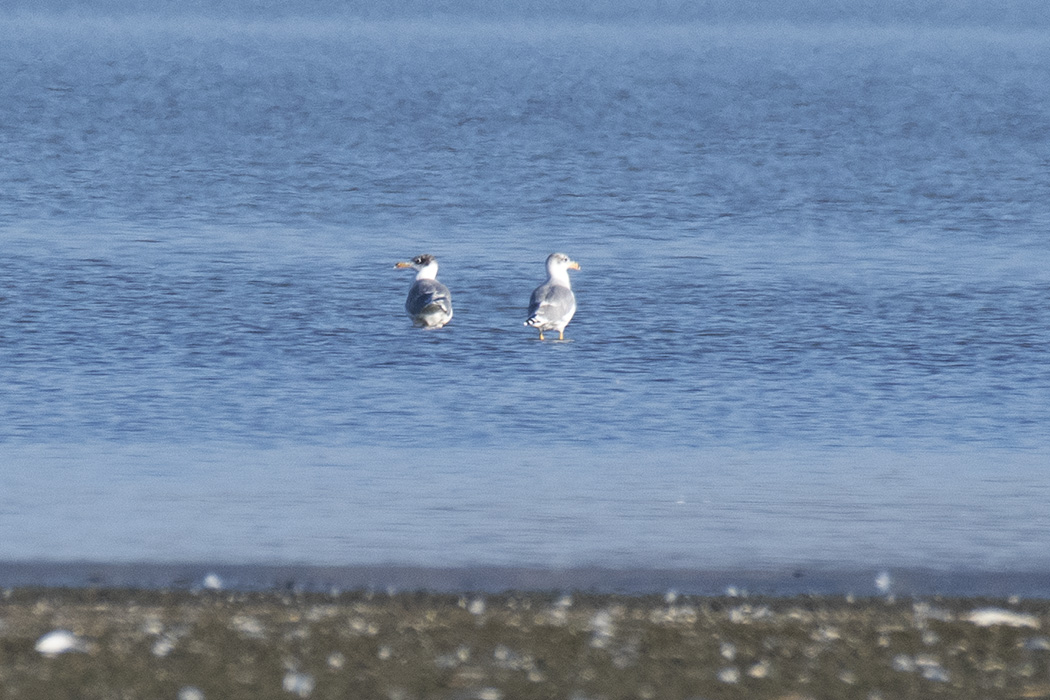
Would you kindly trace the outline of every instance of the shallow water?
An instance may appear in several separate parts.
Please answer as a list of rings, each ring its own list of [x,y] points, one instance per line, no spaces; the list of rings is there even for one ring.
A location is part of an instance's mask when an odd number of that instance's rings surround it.
[[[556,21],[380,21],[120,15],[70,18],[46,13],[12,17],[13,38],[0,46],[0,174],[0,450],[12,487],[0,494],[0,530],[25,534],[0,542],[0,559],[25,558],[654,566],[763,566],[803,562],[1019,569],[1047,565],[1046,463],[1050,433],[1050,169],[1050,39],[1011,26],[977,30],[948,26],[784,26]],[[520,324],[546,255],[560,249],[582,263],[573,280],[580,308],[562,343],[540,343]],[[457,312],[451,326],[431,333],[413,329],[401,307],[411,278],[392,264],[422,252],[437,254]]]
[[[1041,459],[1009,454],[915,456],[873,451],[778,454],[759,452],[623,452],[569,446],[547,456],[507,450],[296,448],[242,451],[224,446],[15,447],[6,451],[13,471],[4,519],[23,534],[3,546],[9,559],[26,560],[40,556],[65,561],[103,557],[126,562],[200,561],[234,563],[284,562],[330,566],[399,564],[436,567],[634,568],[816,570],[888,568],[1027,571],[1047,569],[1046,541],[1050,533],[1044,507],[1050,488]],[[988,457],[1000,457],[994,476],[988,473]]]

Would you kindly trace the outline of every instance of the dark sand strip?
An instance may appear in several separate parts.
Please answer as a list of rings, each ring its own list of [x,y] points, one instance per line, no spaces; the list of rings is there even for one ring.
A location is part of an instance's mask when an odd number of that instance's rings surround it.
[[[901,698],[1050,698],[1050,601],[1029,599],[792,597],[597,594],[574,592],[477,594],[190,590],[91,588],[15,588],[0,595],[0,698],[195,700],[293,698],[386,699],[438,698],[490,700],[545,698],[845,699],[886,700]]]

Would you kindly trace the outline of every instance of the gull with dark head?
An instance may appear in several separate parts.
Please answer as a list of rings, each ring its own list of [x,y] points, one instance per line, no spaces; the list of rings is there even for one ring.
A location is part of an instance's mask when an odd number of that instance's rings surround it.
[[[451,295],[447,287],[437,281],[438,263],[433,255],[426,254],[417,256],[408,262],[399,262],[394,266],[399,269],[413,269],[417,271],[415,279],[409,290],[405,307],[415,326],[427,328],[440,328],[450,321],[453,315]]]
[[[548,277],[545,283],[536,288],[531,295],[528,318],[523,324],[539,329],[539,340],[544,340],[544,331],[556,330],[559,334],[559,340],[564,340],[563,331],[576,312],[576,301],[572,290],[568,273],[569,269],[580,270],[580,265],[562,253],[553,253],[545,260]]]

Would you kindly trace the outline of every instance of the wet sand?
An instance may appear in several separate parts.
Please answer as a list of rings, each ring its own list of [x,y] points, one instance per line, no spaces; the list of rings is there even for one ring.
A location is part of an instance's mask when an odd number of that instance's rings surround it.
[[[892,598],[795,595],[782,597],[513,592],[497,594],[335,592],[251,592],[92,588],[12,588],[0,597],[0,698],[168,698],[172,700],[296,698],[464,699],[739,698],[889,700],[895,698],[1050,698],[1050,600],[941,597]]]

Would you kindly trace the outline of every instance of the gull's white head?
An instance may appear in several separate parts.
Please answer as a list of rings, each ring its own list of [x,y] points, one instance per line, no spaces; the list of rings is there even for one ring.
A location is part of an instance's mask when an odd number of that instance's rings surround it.
[[[552,279],[568,280],[568,271],[569,269],[580,270],[579,264],[571,259],[566,255],[562,253],[554,253],[549,255],[546,261],[546,266],[548,274]]]
[[[410,268],[417,271],[416,279],[436,279],[438,268],[438,263],[435,257],[429,254],[418,255],[409,262],[398,262],[394,267],[400,269],[406,269]]]

